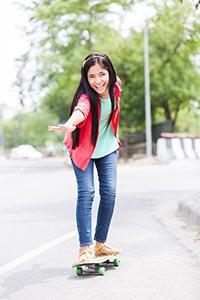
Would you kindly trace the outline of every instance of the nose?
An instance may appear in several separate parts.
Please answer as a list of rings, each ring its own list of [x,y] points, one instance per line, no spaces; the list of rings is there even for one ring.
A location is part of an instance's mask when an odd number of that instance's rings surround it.
[[[96,76],[96,80],[95,80],[97,84],[100,83],[101,83],[101,78],[98,76]]]

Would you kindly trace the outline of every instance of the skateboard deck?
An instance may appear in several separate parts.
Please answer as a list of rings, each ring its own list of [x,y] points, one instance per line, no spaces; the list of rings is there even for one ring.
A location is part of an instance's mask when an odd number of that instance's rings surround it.
[[[76,274],[77,276],[83,275],[84,272],[88,273],[89,272],[94,271],[92,272],[96,272],[100,275],[105,275],[106,273],[106,267],[112,266],[117,267],[120,265],[120,260],[117,255],[106,255],[108,256],[104,256],[96,257],[92,258],[89,262],[78,262],[73,264],[72,267],[75,268]]]

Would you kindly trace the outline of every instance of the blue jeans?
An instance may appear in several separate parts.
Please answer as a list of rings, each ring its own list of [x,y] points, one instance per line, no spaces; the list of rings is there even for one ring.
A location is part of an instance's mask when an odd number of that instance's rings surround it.
[[[77,199],[76,214],[77,227],[78,229],[80,246],[89,245],[93,244],[92,233],[92,208],[93,200],[95,195],[94,178],[94,165],[96,166],[99,182],[99,188],[100,200],[99,205],[96,225],[94,239],[99,242],[104,242],[106,241],[114,209],[116,194],[117,168],[117,152],[115,151],[110,154],[104,157],[96,159],[91,159],[88,166],[86,170],[84,171],[80,169],[72,162],[74,170],[76,176],[78,193]]]

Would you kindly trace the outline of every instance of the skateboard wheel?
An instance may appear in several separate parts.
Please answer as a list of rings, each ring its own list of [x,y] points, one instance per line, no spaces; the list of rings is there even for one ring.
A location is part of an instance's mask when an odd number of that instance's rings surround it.
[[[120,259],[116,259],[118,258],[114,259],[113,264],[114,262],[114,266],[118,267],[120,264]]]
[[[81,267],[77,267],[76,270],[76,275],[81,276],[83,273],[83,268]]]
[[[103,276],[104,275],[106,274],[106,270],[105,267],[99,267],[98,270],[98,274]]]

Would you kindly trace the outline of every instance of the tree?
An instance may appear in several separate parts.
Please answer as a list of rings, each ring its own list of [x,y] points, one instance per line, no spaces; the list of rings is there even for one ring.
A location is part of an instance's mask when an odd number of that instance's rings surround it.
[[[171,120],[174,126],[175,126],[179,111],[185,107],[189,106],[190,100],[199,101],[200,85],[199,87],[200,74],[197,68],[195,58],[200,52],[199,32],[200,28],[200,24],[198,18],[190,5],[186,5],[183,7],[177,7],[174,1],[173,5],[168,5],[167,1],[163,1],[163,5],[155,6],[157,13],[156,19],[152,23],[152,27],[150,30],[150,38],[149,42],[151,46],[150,54],[151,60],[151,94],[153,101],[152,103],[154,120],[156,120],[157,108],[162,108],[166,120]],[[157,40],[156,46],[154,46],[154,41]]]
[[[36,111],[24,114],[22,113],[17,114],[12,120],[4,121],[4,125],[6,140],[5,144],[6,148],[11,148],[21,144],[31,144],[36,147],[44,147],[44,141],[49,140],[56,142],[62,143],[63,136],[59,135],[52,135],[48,130],[49,120],[51,119],[53,123],[57,121],[53,117],[53,116],[43,110],[44,111]]]
[[[200,85],[199,86],[200,74],[196,59],[200,53],[200,41],[199,39],[200,25],[198,18],[190,5],[179,5],[178,7],[176,2],[164,1],[158,5],[153,4],[156,12],[154,16],[148,21],[149,29],[149,47],[150,69],[151,102],[152,110],[152,121],[155,123],[163,121],[170,120],[175,128],[178,114],[181,110],[190,105],[191,100],[195,101],[199,103]],[[121,105],[123,118],[122,123],[124,127],[130,128],[132,121],[132,126],[136,129],[144,129],[145,116],[144,107],[144,75],[143,52],[143,33],[132,31],[124,43],[120,56],[124,55],[124,59],[120,63],[118,67],[124,84],[124,90],[123,99],[125,98]]]

